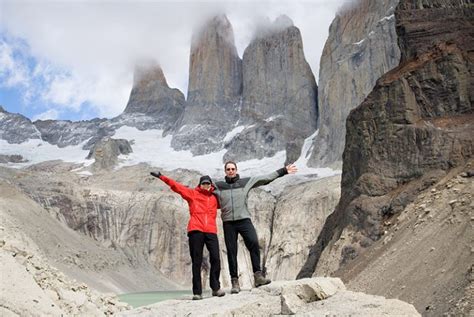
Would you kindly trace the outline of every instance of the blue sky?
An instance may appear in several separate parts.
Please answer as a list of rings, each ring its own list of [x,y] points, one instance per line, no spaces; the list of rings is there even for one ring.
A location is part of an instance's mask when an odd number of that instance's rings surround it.
[[[241,57],[259,23],[266,19],[274,20],[280,14],[287,14],[301,30],[306,57],[317,79],[320,57],[330,24],[341,4],[351,2],[346,0],[280,1],[221,1],[217,2],[191,1],[140,1],[122,0],[118,1],[66,0],[46,1],[0,0],[0,104],[8,111],[22,114],[33,120],[46,119],[82,120],[98,117],[112,117],[121,113],[125,107],[132,87],[134,66],[141,61],[152,59],[160,64],[171,87],[178,88],[186,95],[190,42],[193,29],[211,15],[224,12],[233,26],[236,45]]]

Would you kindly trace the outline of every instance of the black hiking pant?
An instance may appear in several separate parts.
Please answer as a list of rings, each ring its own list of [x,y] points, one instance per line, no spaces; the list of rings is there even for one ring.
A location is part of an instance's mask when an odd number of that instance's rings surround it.
[[[190,254],[192,261],[192,269],[193,295],[202,294],[202,286],[201,271],[204,245],[206,245],[210,259],[210,286],[212,290],[218,290],[220,286],[219,278],[220,274],[220,263],[219,246],[217,234],[198,231],[188,232]]]
[[[250,219],[244,219],[233,221],[229,221],[223,222],[224,235],[230,274],[231,278],[238,278],[238,265],[237,261],[238,245],[238,233],[242,236],[245,244],[250,253],[253,272],[261,271],[260,262],[260,252],[257,234],[255,229]]]

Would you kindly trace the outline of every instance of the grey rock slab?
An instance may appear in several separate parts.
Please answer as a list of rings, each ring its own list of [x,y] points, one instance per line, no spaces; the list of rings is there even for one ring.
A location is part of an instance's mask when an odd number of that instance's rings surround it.
[[[363,293],[347,291],[341,291],[323,301],[312,302],[307,305],[306,311],[296,314],[298,316],[324,316],[353,317],[368,317],[391,316],[395,316],[416,317],[421,315],[412,305],[397,299],[386,299],[385,297],[365,294]]]
[[[279,296],[273,296],[257,290],[243,291],[238,294],[227,294],[223,297],[209,297],[202,300],[194,301],[189,299],[165,301],[119,314],[119,316],[155,316],[159,315],[164,316],[234,316],[238,315],[255,316],[267,316],[280,314],[281,310],[280,305],[280,300]]]

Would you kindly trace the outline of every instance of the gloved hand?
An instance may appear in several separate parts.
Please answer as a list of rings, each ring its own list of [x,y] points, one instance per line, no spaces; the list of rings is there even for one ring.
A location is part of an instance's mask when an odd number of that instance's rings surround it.
[[[157,172],[150,172],[151,175],[158,178],[162,175],[159,171],[155,171]]]

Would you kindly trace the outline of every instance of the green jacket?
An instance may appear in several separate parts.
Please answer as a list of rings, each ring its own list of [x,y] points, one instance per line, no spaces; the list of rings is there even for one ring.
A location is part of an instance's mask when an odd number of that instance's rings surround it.
[[[221,211],[221,215],[223,222],[251,218],[250,212],[248,211],[247,200],[249,191],[253,188],[267,184],[279,177],[284,176],[287,172],[286,168],[281,168],[281,169],[266,175],[244,178],[240,178],[239,175],[231,179],[226,176],[225,181],[220,181],[215,183],[216,190],[213,192],[218,196]]]

